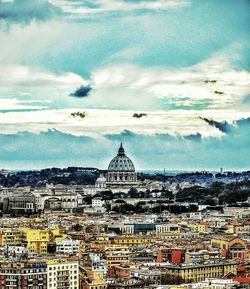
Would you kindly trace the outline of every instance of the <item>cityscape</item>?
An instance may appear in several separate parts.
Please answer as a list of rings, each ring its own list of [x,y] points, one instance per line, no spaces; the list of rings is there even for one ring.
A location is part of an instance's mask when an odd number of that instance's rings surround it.
[[[250,20],[250,0],[0,0],[0,289],[250,289]]]
[[[122,142],[116,155],[110,162],[106,170],[101,171],[94,168],[75,168],[22,172],[9,172],[3,169],[0,174],[1,212],[0,225],[1,283],[4,288],[81,288],[86,289],[123,288],[248,288],[250,279],[250,241],[249,237],[250,227],[250,171],[238,173],[226,172],[201,172],[170,175],[163,171],[161,174],[137,173],[133,162],[126,154]],[[22,182],[29,179],[32,183],[22,186]],[[85,184],[76,184],[75,178],[79,180]],[[37,186],[33,185],[32,174]],[[61,184],[63,179],[68,184]]]

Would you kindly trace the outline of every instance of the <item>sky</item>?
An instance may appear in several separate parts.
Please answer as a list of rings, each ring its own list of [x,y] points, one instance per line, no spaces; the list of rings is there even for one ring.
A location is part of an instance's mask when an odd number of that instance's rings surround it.
[[[133,160],[137,169],[196,170],[246,170],[250,168],[250,0],[57,0],[0,0],[0,169],[34,169],[50,167],[86,166],[106,169],[112,157],[116,155],[119,143],[123,142],[127,155]]]

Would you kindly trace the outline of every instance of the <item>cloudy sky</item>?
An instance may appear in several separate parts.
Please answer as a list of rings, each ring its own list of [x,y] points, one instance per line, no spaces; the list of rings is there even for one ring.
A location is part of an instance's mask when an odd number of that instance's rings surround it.
[[[56,166],[90,166],[106,168],[110,159],[115,155],[120,141],[124,143],[127,154],[134,160],[137,169],[197,170],[219,170],[219,168],[241,170],[250,169],[250,0],[58,0],[0,0],[0,168],[17,169],[41,168]]]

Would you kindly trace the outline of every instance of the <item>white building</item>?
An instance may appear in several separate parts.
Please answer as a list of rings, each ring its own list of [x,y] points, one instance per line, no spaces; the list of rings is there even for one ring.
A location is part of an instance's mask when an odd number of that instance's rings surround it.
[[[79,287],[79,266],[78,261],[48,261],[47,268],[47,288],[52,289],[66,289],[64,288],[78,289]]]
[[[98,189],[106,189],[106,178],[102,175],[104,174],[100,174],[100,175],[97,179],[95,183],[95,187]]]
[[[75,255],[79,254],[79,250],[80,242],[79,240],[66,239],[62,241],[57,243],[56,246],[56,253],[70,256],[68,255]]]
[[[92,201],[92,207],[102,207],[103,206],[105,202],[103,201],[99,198],[93,198]]]
[[[159,234],[169,232],[178,232],[180,229],[178,225],[174,224],[166,224],[162,223],[164,224],[156,224],[156,234]]]
[[[28,252],[28,248],[23,246],[15,246],[5,245],[5,252],[6,252],[8,256],[19,256],[25,254],[29,253]]]
[[[103,273],[105,276],[107,272],[107,264],[105,260],[103,259],[101,259],[100,255],[91,253],[90,255],[89,253],[89,255],[91,259],[91,264],[92,262],[91,267],[92,267],[91,270],[94,271],[104,272]]]

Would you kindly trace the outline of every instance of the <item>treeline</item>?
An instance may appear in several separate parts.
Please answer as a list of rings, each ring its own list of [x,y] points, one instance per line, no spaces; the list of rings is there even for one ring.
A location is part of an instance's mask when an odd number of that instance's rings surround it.
[[[12,172],[5,176],[0,174],[0,185],[6,187],[21,187],[25,186],[38,187],[43,187],[47,184],[51,184],[56,185],[56,184],[71,185],[89,185],[89,184],[93,185],[98,177],[100,175],[101,171],[95,168],[88,168],[70,167],[65,169],[57,168],[50,168],[41,170],[33,171],[24,171]]]
[[[179,214],[191,212],[195,212],[198,210],[198,206],[194,204],[184,205],[180,205],[168,203],[164,201],[153,201],[145,202],[141,201],[134,205],[127,203],[126,202],[122,203],[117,202],[117,206],[113,206],[112,211],[122,214],[131,214],[146,213],[150,213],[159,214],[165,211],[167,211],[174,214]]]
[[[195,187],[185,188],[179,191],[176,195],[176,201],[183,202],[196,202],[200,204],[210,205],[211,206],[229,204],[236,204],[240,202],[246,202],[250,195],[250,180],[246,180],[239,182],[234,182],[226,184],[219,182],[214,183],[209,187],[193,186]]]

